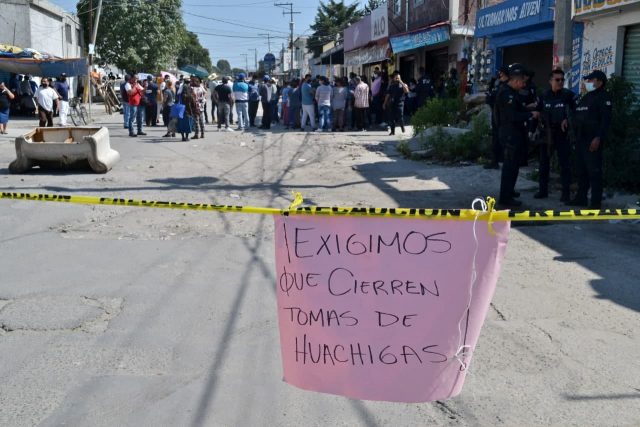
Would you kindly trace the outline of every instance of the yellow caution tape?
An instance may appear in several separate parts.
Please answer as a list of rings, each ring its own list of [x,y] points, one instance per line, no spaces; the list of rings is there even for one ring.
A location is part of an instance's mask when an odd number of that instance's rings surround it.
[[[297,193],[292,207],[284,209],[231,205],[220,205],[201,203],[139,200],[123,198],[49,194],[17,193],[1,192],[0,199],[22,200],[79,204],[140,207],[203,211],[273,215],[317,215],[358,216],[456,220],[467,221],[480,220],[489,222],[506,221],[581,221],[604,220],[640,220],[640,209],[613,209],[591,210],[581,209],[561,210],[493,211],[493,202],[490,203],[491,208],[486,212],[469,209],[444,209],[396,208],[340,207],[299,206],[302,202],[302,196]]]

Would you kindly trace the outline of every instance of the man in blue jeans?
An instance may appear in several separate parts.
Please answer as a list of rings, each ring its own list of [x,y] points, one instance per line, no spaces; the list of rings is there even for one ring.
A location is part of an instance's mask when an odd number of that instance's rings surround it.
[[[129,120],[129,116],[130,110],[128,102],[128,95],[127,91],[125,87],[129,82],[132,77],[128,74],[124,76],[124,80],[120,86],[120,92],[122,100],[123,118],[124,129],[128,129]]]
[[[143,136],[147,134],[142,131],[142,126],[144,118],[144,106],[141,106],[141,99],[146,95],[145,90],[138,82],[138,75],[133,75],[129,83],[128,82],[125,86],[128,95],[129,113],[129,120],[128,124],[129,134],[130,137]],[[137,123],[137,135],[133,129],[133,125],[134,119]]]
[[[328,131],[332,129],[331,118],[331,104],[333,93],[333,91],[330,85],[327,77],[322,76],[320,79],[320,84],[316,90],[315,97],[318,106],[319,116],[319,129],[322,131]]]

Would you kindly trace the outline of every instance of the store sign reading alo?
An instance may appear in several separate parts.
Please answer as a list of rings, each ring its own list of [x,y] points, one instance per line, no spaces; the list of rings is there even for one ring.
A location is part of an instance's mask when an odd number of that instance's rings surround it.
[[[388,10],[386,6],[384,6],[373,10],[371,13],[371,41],[377,40],[388,37]]]
[[[640,0],[573,0],[574,10],[574,15],[578,15],[609,9],[626,5],[634,3],[639,3]]]

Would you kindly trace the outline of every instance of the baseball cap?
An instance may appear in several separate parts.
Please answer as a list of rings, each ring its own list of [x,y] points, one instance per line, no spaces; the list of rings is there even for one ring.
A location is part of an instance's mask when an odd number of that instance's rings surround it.
[[[600,70],[593,70],[591,73],[584,77],[582,78],[587,79],[597,79],[605,83],[607,82],[607,77],[605,73]]]
[[[243,73],[241,73],[238,75],[238,79],[245,79],[246,77],[247,76]]]
[[[266,82],[270,81],[270,77],[267,75],[266,75],[263,77],[263,81]]]
[[[503,66],[499,67],[498,72],[502,73],[508,76],[509,74],[509,67],[505,65],[501,65]]]

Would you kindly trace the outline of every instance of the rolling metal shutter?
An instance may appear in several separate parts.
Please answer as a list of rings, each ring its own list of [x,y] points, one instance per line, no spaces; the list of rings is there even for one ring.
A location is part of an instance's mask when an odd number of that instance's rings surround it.
[[[627,27],[626,29],[623,60],[622,75],[625,79],[634,84],[634,93],[640,103],[640,25]]]

